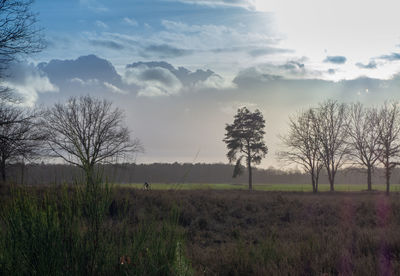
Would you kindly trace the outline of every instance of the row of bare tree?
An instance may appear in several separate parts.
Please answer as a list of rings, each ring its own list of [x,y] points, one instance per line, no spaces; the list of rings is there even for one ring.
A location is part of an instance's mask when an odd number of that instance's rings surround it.
[[[375,167],[380,166],[384,168],[386,181],[386,192],[389,193],[391,172],[400,161],[400,112],[399,103],[394,101],[386,103],[379,107],[366,107],[359,103],[351,104],[346,104],[331,100],[318,104],[318,107],[305,110],[290,118],[289,133],[281,138],[286,150],[278,152],[278,158],[284,161],[300,165],[310,176],[314,193],[318,191],[318,181],[321,170],[325,168],[329,179],[330,190],[334,192],[335,176],[339,168],[346,166],[353,166],[366,169],[367,179],[368,191],[372,190],[371,176]]]
[[[124,114],[120,109],[112,107],[112,102],[101,100],[88,96],[77,98],[71,98],[65,103],[60,103],[44,110],[28,110],[10,102],[4,102],[0,104],[0,172],[2,181],[6,183],[7,175],[6,170],[8,164],[40,158],[58,158],[83,169],[88,182],[92,181],[96,164],[110,162],[141,150],[139,140],[131,140],[129,131],[124,125]]]

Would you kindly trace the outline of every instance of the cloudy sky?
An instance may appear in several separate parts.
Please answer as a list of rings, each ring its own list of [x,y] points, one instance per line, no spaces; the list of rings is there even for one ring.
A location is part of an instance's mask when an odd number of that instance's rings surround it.
[[[280,148],[278,135],[286,133],[288,116],[330,98],[346,101],[360,101],[367,104],[376,104],[388,99],[399,99],[400,83],[400,18],[397,13],[400,8],[400,2],[395,0],[368,1],[322,0],[291,1],[287,0],[101,0],[59,1],[41,0],[34,3],[33,10],[38,13],[39,24],[43,27],[47,48],[42,52],[12,66],[8,85],[24,96],[28,105],[47,105],[64,100],[72,95],[90,94],[109,99],[126,111],[126,121],[133,135],[142,141],[146,150],[135,162],[226,162],[226,151],[223,142],[225,124],[231,122],[236,109],[242,106],[261,110],[266,120],[266,142],[271,150],[261,166],[279,165],[275,160],[275,152]]]

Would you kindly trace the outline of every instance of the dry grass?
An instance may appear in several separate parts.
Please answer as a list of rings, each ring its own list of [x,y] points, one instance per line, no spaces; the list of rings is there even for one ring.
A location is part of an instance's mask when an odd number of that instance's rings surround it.
[[[389,198],[381,193],[325,193],[321,194],[295,193],[230,191],[141,191],[130,189],[118,189],[118,200],[129,200],[129,210],[138,218],[150,213],[163,220],[172,205],[178,204],[180,211],[180,224],[185,230],[187,238],[187,253],[197,274],[218,275],[320,275],[326,273],[330,275],[375,275],[389,273],[396,275],[400,274],[400,194],[392,194]]]
[[[145,191],[128,188],[117,188],[113,195],[113,202],[110,206],[106,223],[113,232],[135,232],[143,221],[150,219],[156,223],[170,220],[171,210],[179,210],[179,232],[183,231],[185,237],[179,245],[183,247],[188,263],[182,267],[192,267],[196,275],[400,275],[400,194],[394,192],[388,197],[380,192],[345,192],[313,194],[309,193],[226,190],[159,190]],[[142,253],[136,254],[134,250],[129,255],[132,263],[137,263]],[[147,235],[157,229],[157,226],[141,232],[152,239],[157,240],[157,235]],[[40,196],[45,188],[32,190]],[[0,197],[4,200],[9,196],[6,190]],[[158,248],[155,241],[154,248]]]

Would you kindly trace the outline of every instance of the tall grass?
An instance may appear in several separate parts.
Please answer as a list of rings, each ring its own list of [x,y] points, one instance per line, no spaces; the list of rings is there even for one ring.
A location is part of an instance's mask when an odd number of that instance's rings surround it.
[[[183,231],[178,226],[177,210],[172,210],[169,218],[161,222],[151,217],[147,219],[131,225],[132,220],[124,210],[124,204],[113,201],[113,189],[106,184],[97,181],[91,184],[79,185],[73,188],[52,188],[42,192],[27,188],[13,188],[10,197],[4,202],[0,214],[0,275],[157,275],[188,275],[192,273],[191,267],[185,256]]]

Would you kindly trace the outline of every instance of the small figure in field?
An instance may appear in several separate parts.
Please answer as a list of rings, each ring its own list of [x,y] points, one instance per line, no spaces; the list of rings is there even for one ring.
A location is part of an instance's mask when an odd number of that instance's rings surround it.
[[[150,190],[150,184],[147,182],[145,182],[144,185],[144,190]]]

